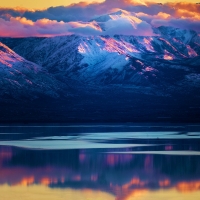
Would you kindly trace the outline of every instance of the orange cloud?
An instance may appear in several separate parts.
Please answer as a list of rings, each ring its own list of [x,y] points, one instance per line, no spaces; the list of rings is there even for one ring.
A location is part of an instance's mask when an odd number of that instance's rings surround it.
[[[21,17],[17,17],[14,19],[12,19],[18,21],[22,24],[27,25],[34,25],[34,22],[30,20],[28,20],[24,17],[20,18]]]
[[[140,13],[137,13],[137,15],[139,18],[143,18],[147,20],[148,22],[148,20],[157,19],[167,19],[171,18],[171,15],[163,12],[160,12],[156,15],[150,15],[142,12],[138,12]]]
[[[191,3],[187,2],[181,2],[177,3],[166,3],[165,5],[174,10],[174,13],[171,13],[173,17],[180,18],[190,18],[199,20],[200,18],[200,4]]]
[[[176,16],[174,17],[179,17],[185,19],[200,20],[200,13],[195,12],[181,9],[178,9],[176,12]]]
[[[62,22],[58,22],[55,20],[44,19],[38,20],[34,22],[23,17],[23,18],[18,17],[14,18],[13,17],[9,20],[11,21],[5,21],[7,20],[0,19],[0,26],[1,24],[0,35],[2,37],[27,37],[34,36],[38,37],[42,36],[47,37],[61,35],[67,35],[72,34],[68,31],[69,25],[66,23]]]
[[[157,17],[162,19],[166,19],[170,18],[170,14],[165,13],[163,12],[159,12],[157,15]]]
[[[51,7],[47,9],[39,10],[24,9],[20,7],[12,9],[10,8],[0,8],[0,36],[5,37],[19,37],[42,36],[47,37],[73,34],[92,35],[97,35],[102,32],[101,28],[93,22],[88,22],[88,21],[104,14],[110,13],[115,10],[119,9],[123,9],[127,11],[136,13],[139,19],[144,21],[141,25],[138,35],[139,33],[144,32],[148,35],[152,35],[152,32],[146,23],[156,26],[170,26],[178,28],[191,29],[200,32],[200,4],[183,2],[177,3],[167,3],[163,4],[147,3],[144,5],[143,1],[127,0],[106,0],[99,3],[93,3],[81,2],[77,4],[72,4],[68,6]],[[110,31],[114,34],[135,33],[135,30],[131,31],[130,25],[125,18],[122,20],[116,20],[107,25],[115,27]],[[106,33],[110,35],[110,32]]]
[[[164,4],[170,7],[173,7],[175,9],[181,9],[195,12],[199,13],[200,11],[200,4],[195,3],[183,2],[180,2],[176,3],[168,3]]]
[[[91,23],[83,22],[69,22],[68,24],[73,28],[84,28],[89,27],[99,31],[102,31],[98,24],[95,22],[89,22]]]

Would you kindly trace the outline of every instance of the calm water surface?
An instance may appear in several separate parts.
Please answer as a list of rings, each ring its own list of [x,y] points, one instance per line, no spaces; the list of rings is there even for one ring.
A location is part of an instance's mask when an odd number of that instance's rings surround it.
[[[20,200],[58,200],[62,199],[71,200],[151,200],[159,199],[164,200],[177,200],[200,199],[200,125],[132,125],[128,125],[72,125],[60,126],[56,125],[40,126],[0,126],[0,200],[7,200],[11,199]]]

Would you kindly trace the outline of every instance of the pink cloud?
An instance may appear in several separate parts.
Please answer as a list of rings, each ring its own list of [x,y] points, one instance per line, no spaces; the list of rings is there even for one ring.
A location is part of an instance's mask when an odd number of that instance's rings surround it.
[[[14,18],[12,17],[9,21],[2,19],[0,19],[0,36],[3,37],[23,37],[42,36],[47,37],[54,36],[69,35],[73,34],[90,35],[97,35],[101,34],[101,28],[94,22],[87,23],[81,22],[69,22],[69,23],[61,21],[59,22],[55,20],[44,19],[38,20],[34,22],[23,17],[23,18],[18,17]]]
[[[95,22],[69,22],[68,25],[72,27],[69,30],[69,32],[82,35],[100,35],[102,32],[102,30],[99,25]]]
[[[200,24],[200,4],[190,3],[169,3],[163,4],[147,3],[145,4],[140,1],[130,0],[106,0],[101,3],[93,3],[89,4],[84,2],[67,6],[52,7],[44,10],[30,10],[20,9],[0,8],[0,36],[7,37],[19,37],[42,36],[53,36],[74,34],[89,35],[95,35],[108,34],[112,35],[116,34],[133,35],[153,35],[151,25],[158,27],[159,26],[169,26],[186,29],[191,29],[200,33],[199,22]],[[108,21],[104,25],[107,30],[103,30],[97,23],[88,21],[104,14],[110,13],[114,10],[118,10],[119,8],[130,12],[134,12],[138,18],[142,20],[141,22],[134,25],[131,20],[125,17]]]
[[[0,19],[0,25],[1,27],[0,32],[0,36],[3,37],[21,37],[40,36],[49,36],[64,35],[69,34],[68,30],[69,26],[67,23],[62,22],[58,22],[54,20],[44,19],[39,20],[35,22],[28,20],[25,18],[19,18],[21,17],[14,18],[12,17],[9,22],[3,19]]]
[[[37,20],[36,22],[27,19],[23,17],[23,18],[18,17],[14,18],[12,17],[9,21],[2,19],[0,19],[1,28],[0,33],[0,37],[20,37],[41,36],[48,37],[52,36],[65,35],[75,34],[84,35],[131,35],[140,36],[150,36],[154,35],[151,25],[146,22],[139,19],[130,13],[126,12],[121,14],[111,15],[110,20],[103,22],[105,28],[104,32],[98,23],[94,21],[90,22],[65,22],[61,21],[59,22],[55,20],[43,19]]]

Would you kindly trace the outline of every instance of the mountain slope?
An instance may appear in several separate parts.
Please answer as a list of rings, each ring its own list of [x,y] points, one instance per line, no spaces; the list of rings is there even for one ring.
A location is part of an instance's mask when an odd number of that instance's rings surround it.
[[[6,46],[0,42],[0,85],[1,89],[0,92],[0,96],[4,97],[20,98],[18,97],[32,98],[36,98],[40,95],[47,95],[53,97],[58,96],[58,92],[60,87],[57,80],[56,80],[51,76],[44,70],[39,66],[31,62],[26,60],[17,54]]]
[[[162,94],[166,94],[166,89],[162,88],[168,88],[168,93],[171,91],[178,91],[185,92],[191,90],[198,85],[196,81],[198,78],[199,71],[198,66],[200,65],[198,57],[200,56],[200,37],[195,31],[186,30],[170,27],[154,27],[138,18],[135,13],[119,10],[119,11],[98,17],[87,23],[92,23],[98,26],[103,30],[102,35],[86,36],[76,35],[47,38],[39,38],[11,39],[1,38],[0,41],[4,42],[10,46],[14,51],[28,60],[38,64],[60,81],[72,87],[79,87],[83,85],[94,87],[103,87],[106,85],[121,85],[121,87],[126,87],[139,88],[139,92],[146,92],[146,90]],[[128,30],[127,34],[123,33],[118,35],[112,33],[118,33],[119,30],[126,31]],[[141,31],[145,31],[146,35]]]
[[[185,92],[192,89],[195,84],[191,84],[191,80],[195,82],[195,77],[198,77],[198,67],[199,60],[195,61],[193,60],[199,56],[198,51],[191,45],[198,40],[198,36],[191,32],[190,40],[184,43],[185,39],[181,36],[185,35],[185,30],[178,30],[180,34],[176,37],[172,36],[156,36],[152,37],[136,36],[91,36],[85,37],[77,35],[48,38],[34,42],[32,46],[29,40],[15,46],[13,49],[27,59],[39,64],[55,77],[66,84],[71,85],[71,87],[79,87],[82,83],[93,87],[113,84],[123,84],[122,88],[126,86],[134,88],[139,88],[138,90],[143,93],[151,91],[150,93],[155,93],[166,95],[166,87],[168,92],[173,91]],[[191,74],[194,79],[189,78]],[[32,49],[28,47],[31,45]],[[197,76],[193,76],[195,73]]]
[[[0,120],[16,121],[63,122],[142,122],[172,121],[181,122],[200,122],[200,109],[199,105],[200,99],[200,36],[194,31],[179,29],[171,27],[153,27],[139,19],[135,14],[123,11],[119,11],[92,20],[91,22],[98,30],[102,30],[102,35],[97,34],[88,36],[76,35],[48,38],[0,38],[0,88],[0,99],[20,99],[17,103],[7,101],[0,104],[1,115]],[[152,30],[147,34],[137,34],[141,24],[148,28],[142,30]],[[120,31],[125,31],[120,34],[112,34]],[[21,100],[26,98],[30,99],[25,102]],[[54,99],[48,97],[59,97]],[[28,101],[37,98],[36,100]]]

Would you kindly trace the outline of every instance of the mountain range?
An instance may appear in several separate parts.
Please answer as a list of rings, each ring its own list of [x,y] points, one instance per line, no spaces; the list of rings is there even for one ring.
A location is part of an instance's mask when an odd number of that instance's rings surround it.
[[[76,108],[77,96],[82,97],[86,95],[85,103],[80,104],[81,109],[86,109],[97,96],[101,100],[93,104],[102,104],[102,107],[109,106],[100,98],[106,98],[103,100],[112,102],[114,98],[129,96],[130,102],[140,102],[148,99],[152,99],[154,107],[161,98],[170,98],[172,101],[177,100],[174,106],[184,97],[183,104],[191,107],[194,103],[199,108],[198,100],[200,99],[199,91],[200,87],[200,37],[198,33],[192,30],[186,30],[170,27],[154,27],[146,22],[138,18],[136,14],[121,10],[119,11],[93,19],[86,23],[77,22],[83,26],[82,34],[44,38],[0,38],[0,83],[1,87],[0,96],[2,102],[24,101],[26,99],[30,104],[30,100],[45,98],[66,101],[71,98],[69,106]],[[85,30],[91,30],[95,30],[92,35],[85,34]],[[121,99],[118,106],[123,105],[127,100]],[[110,92],[114,94],[113,98],[108,98]],[[77,29],[75,25],[71,24],[72,29]],[[144,98],[140,95],[146,95]]]

